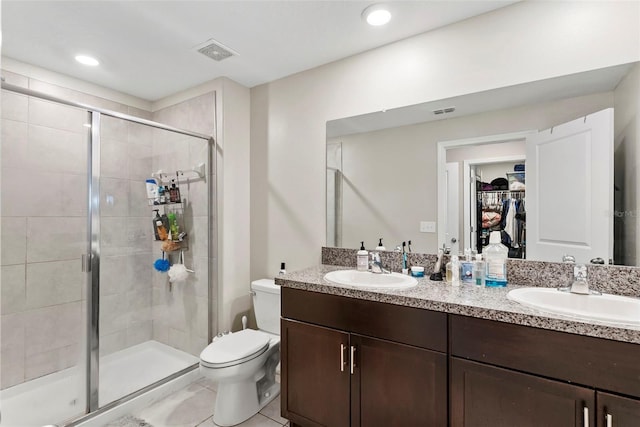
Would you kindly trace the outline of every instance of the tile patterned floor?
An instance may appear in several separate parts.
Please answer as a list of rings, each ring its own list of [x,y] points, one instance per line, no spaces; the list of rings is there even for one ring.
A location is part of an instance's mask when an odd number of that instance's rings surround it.
[[[215,383],[203,378],[155,403],[150,406],[111,423],[107,427],[220,427],[212,420],[216,393]],[[280,416],[280,398],[279,396],[257,414],[248,420],[237,426],[240,427],[278,427],[289,426],[288,421]]]

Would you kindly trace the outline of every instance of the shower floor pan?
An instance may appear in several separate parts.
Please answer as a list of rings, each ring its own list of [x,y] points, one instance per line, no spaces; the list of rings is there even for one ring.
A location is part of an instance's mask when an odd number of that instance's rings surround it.
[[[6,389],[0,392],[0,404],[1,416],[0,427],[40,427],[44,425],[57,424],[78,416],[84,412],[85,403],[83,394],[85,386],[84,375],[78,375],[80,367],[73,367],[32,380]],[[199,358],[155,341],[148,341],[100,358],[99,403],[101,407],[181,370],[199,362]]]

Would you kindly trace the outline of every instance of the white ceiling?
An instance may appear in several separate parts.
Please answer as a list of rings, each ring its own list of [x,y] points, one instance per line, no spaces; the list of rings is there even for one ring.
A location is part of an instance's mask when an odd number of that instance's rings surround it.
[[[66,1],[52,0],[46,1],[2,0],[2,55],[145,99],[154,101],[224,75],[248,88],[359,53],[517,2],[512,0],[498,1],[388,1],[394,16],[386,27],[370,27],[361,18],[361,11],[374,1],[206,1],[96,1],[84,0]],[[221,62],[215,62],[193,49],[211,38],[239,53]],[[78,52],[93,55],[101,61],[100,67],[89,68],[76,63],[73,59]]]

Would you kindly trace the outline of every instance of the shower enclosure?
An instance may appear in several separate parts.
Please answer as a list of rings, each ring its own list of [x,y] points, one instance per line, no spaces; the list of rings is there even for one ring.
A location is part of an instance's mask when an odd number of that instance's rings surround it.
[[[147,390],[197,368],[198,354],[212,338],[214,327],[212,272],[214,252],[214,142],[211,136],[183,130],[125,114],[65,100],[3,82],[2,100],[1,257],[1,426],[32,426],[73,424],[82,419],[105,411]],[[163,186],[179,188],[180,196],[162,204],[159,197],[148,197],[144,181],[152,177]],[[154,260],[167,259],[172,267],[182,263],[189,271],[186,279],[171,284],[167,273],[154,270]],[[170,239],[160,241],[153,228],[156,215],[172,218]]]

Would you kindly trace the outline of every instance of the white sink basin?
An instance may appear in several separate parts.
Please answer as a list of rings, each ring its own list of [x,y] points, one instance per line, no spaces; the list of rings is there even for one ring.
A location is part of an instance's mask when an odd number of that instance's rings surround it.
[[[558,291],[554,288],[533,288],[516,289],[509,291],[507,297],[511,300],[532,308],[551,313],[570,316],[588,320],[596,320],[627,325],[640,325],[640,299],[609,294],[595,295],[581,295]]]
[[[324,277],[326,281],[338,284],[352,286],[382,289],[404,289],[413,287],[417,285],[417,280],[410,276],[397,273],[384,274],[375,274],[367,271],[347,270],[339,270],[327,273]]]

